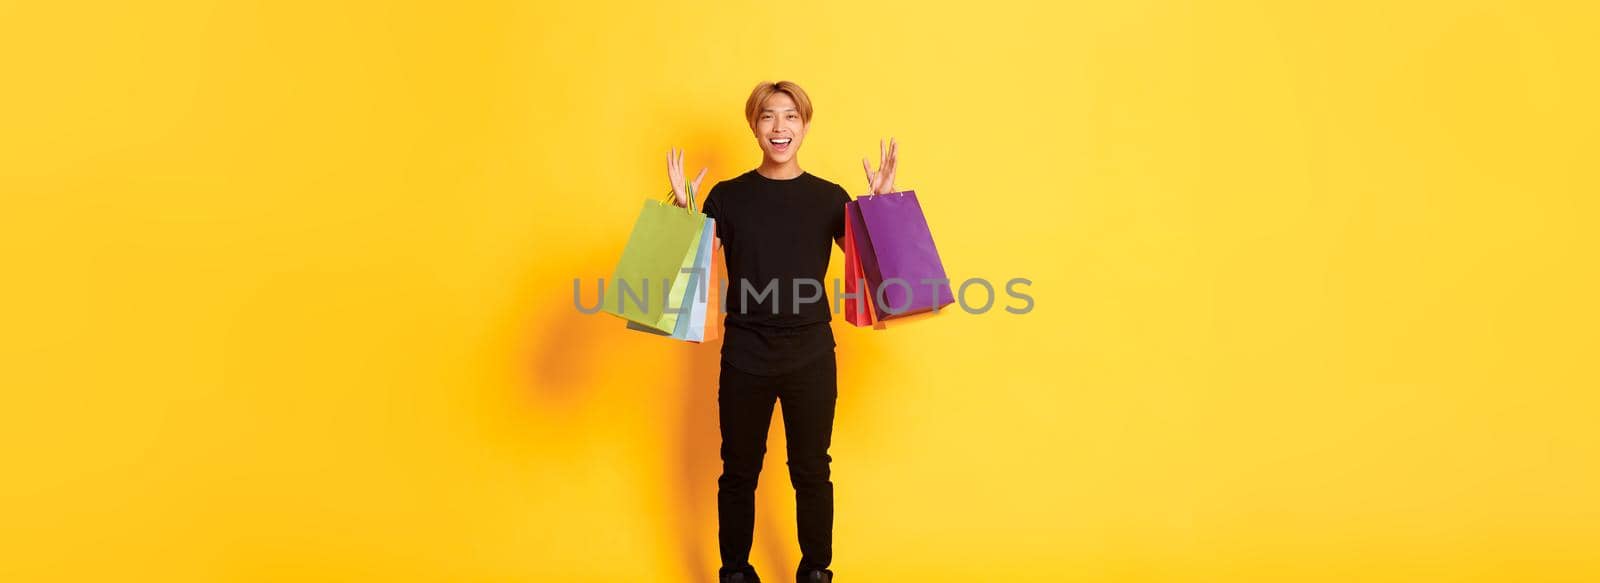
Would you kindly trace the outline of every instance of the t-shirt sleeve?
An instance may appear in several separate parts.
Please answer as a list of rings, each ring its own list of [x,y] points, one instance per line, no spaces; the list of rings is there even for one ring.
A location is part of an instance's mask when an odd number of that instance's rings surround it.
[[[718,188],[722,183],[717,183],[706,195],[701,204],[700,211],[709,218],[716,220],[716,230],[719,238],[723,238],[728,230],[722,219],[718,216],[720,212],[718,201],[720,200],[718,193]]]
[[[842,187],[837,187],[836,193],[837,201],[833,209],[833,229],[832,238],[839,239],[843,237],[845,232],[846,210],[846,204],[851,200],[846,190]]]

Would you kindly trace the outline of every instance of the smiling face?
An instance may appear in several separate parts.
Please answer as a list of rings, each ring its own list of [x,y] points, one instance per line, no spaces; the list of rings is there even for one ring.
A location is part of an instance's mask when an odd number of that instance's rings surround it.
[[[804,119],[792,97],[785,92],[774,92],[762,104],[755,117],[753,132],[768,161],[784,165],[794,158],[809,127],[809,122]]]

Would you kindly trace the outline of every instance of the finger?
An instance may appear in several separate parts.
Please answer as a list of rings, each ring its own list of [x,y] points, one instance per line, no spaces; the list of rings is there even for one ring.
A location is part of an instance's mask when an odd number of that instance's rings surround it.
[[[869,186],[872,186],[873,180],[873,172],[871,171],[870,164],[868,158],[864,157],[862,160],[863,167]]]
[[[889,193],[894,191],[895,160],[891,150],[885,162],[884,167],[879,169],[879,189],[880,193]]]
[[[895,176],[898,166],[898,147],[896,142],[892,138],[889,154],[889,185],[893,187],[893,177]]]
[[[887,154],[885,149],[883,140],[880,138],[880,160],[879,167],[880,173],[884,168],[887,161]]]
[[[697,175],[693,182],[694,189],[698,191],[701,183],[707,172],[709,168],[702,168]]]

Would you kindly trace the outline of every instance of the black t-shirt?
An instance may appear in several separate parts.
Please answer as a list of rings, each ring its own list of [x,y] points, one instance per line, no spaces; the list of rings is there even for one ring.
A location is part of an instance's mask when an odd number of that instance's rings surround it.
[[[728,277],[723,362],[752,374],[773,375],[786,373],[835,347],[831,330],[832,304],[827,295],[832,288],[824,278],[836,239],[844,236],[844,206],[851,199],[843,187],[807,173],[785,180],[770,179],[753,170],[716,184],[706,197],[701,210],[716,221],[717,234],[722,243]]]

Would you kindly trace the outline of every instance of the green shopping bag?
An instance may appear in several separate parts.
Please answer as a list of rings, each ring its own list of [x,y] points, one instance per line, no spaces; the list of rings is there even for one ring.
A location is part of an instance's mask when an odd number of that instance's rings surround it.
[[[707,216],[695,210],[695,192],[686,185],[689,206],[680,209],[669,202],[672,196],[670,190],[666,199],[646,201],[606,290],[603,311],[669,334],[674,331],[680,314],[676,307],[682,307]]]
[[[705,220],[693,265],[693,274],[680,303],[671,304],[681,310],[674,329],[671,333],[657,330],[632,321],[627,322],[626,328],[680,340],[703,342],[707,318],[707,309],[710,293],[707,286],[710,282],[711,260],[713,253],[713,240],[715,236],[715,220],[709,217]]]

